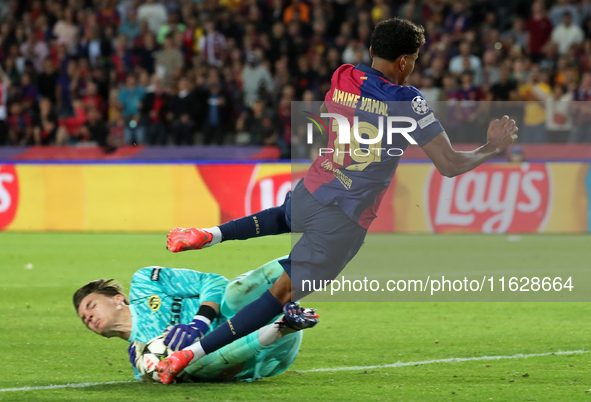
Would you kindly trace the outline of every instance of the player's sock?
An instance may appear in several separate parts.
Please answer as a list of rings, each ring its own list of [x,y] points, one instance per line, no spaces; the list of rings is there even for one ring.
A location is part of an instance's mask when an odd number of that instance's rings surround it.
[[[272,344],[283,336],[282,332],[279,330],[279,326],[275,323],[266,326],[258,330],[258,339],[261,345],[266,347]]]
[[[283,307],[279,301],[267,290],[261,297],[243,308],[233,317],[203,338],[199,343],[206,355],[224,346],[264,326],[277,315],[282,312]]]
[[[182,350],[189,350],[193,352],[193,356],[189,363],[189,365],[193,364],[195,362],[205,356],[206,354],[201,345],[201,342],[197,342]]]
[[[222,236],[221,241],[234,240],[244,240],[255,237],[270,235],[274,235],[291,232],[285,217],[285,204],[282,206],[266,209],[255,214],[227,222],[218,226]]]
[[[212,246],[221,242],[222,240],[222,234],[220,228],[216,226],[217,227],[208,228],[203,230],[211,234],[212,234],[212,240],[204,245],[204,248]]]

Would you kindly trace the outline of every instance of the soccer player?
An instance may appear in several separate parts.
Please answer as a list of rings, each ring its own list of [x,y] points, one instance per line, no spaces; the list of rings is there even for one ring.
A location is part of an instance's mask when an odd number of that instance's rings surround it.
[[[284,204],[210,229],[173,229],[169,235],[168,249],[174,252],[206,247],[224,241],[290,232],[303,234],[286,259],[279,261],[285,272],[261,298],[248,305],[210,334],[181,352],[175,353],[157,365],[161,381],[167,384],[187,365],[264,325],[291,300],[296,300],[307,294],[300,287],[304,280],[326,283],[335,278],[359,250],[400,159],[400,152],[385,152],[391,148],[406,149],[408,142],[402,135],[392,136],[392,142],[388,145],[386,135],[375,147],[383,150],[380,156],[374,153],[364,158],[354,157],[357,144],[338,144],[337,130],[333,130],[335,119],[331,118],[328,148],[334,152],[317,157],[303,179],[287,197]],[[352,128],[354,117],[358,117],[360,128],[363,122],[370,124],[375,121],[377,115],[400,116],[413,118],[418,125],[411,135],[443,176],[453,177],[471,170],[503,151],[516,139],[517,124],[506,116],[490,123],[487,133],[487,143],[471,152],[460,152],[453,149],[446,133],[422,95],[416,88],[404,85],[412,72],[421,47],[425,41],[423,28],[405,19],[395,18],[379,22],[372,33],[370,51],[373,60],[372,67],[362,65],[343,65],[335,71],[321,111],[344,115]]]
[[[140,269],[133,276],[128,299],[122,291],[122,287],[112,280],[95,280],[80,288],[74,295],[73,300],[77,313],[87,327],[94,332],[105,337],[119,337],[131,343],[128,350],[136,378],[142,377],[138,368],[138,359],[146,343],[168,330],[164,344],[174,350],[178,350],[190,344],[235,314],[240,308],[254,300],[270,287],[284,270],[276,259],[256,269],[238,277],[231,282],[221,275],[185,269],[150,267]],[[186,368],[183,380],[193,381],[231,378],[249,381],[279,374],[287,369],[296,358],[302,339],[302,333],[290,327],[290,317],[283,316],[272,323],[227,346]],[[312,320],[317,321],[313,312],[308,310]]]

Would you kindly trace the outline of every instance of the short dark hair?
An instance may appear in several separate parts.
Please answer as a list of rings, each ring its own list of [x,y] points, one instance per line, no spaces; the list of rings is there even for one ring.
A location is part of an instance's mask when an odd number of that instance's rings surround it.
[[[128,300],[122,290],[123,290],[122,286],[113,279],[106,280],[101,278],[90,282],[79,289],[74,293],[73,302],[76,312],[78,312],[80,304],[85,297],[93,293],[100,294],[111,297],[118,295],[124,296],[126,304],[129,304]]]
[[[424,28],[408,20],[400,18],[392,18],[379,22],[375,27],[371,37],[371,42],[372,52],[374,56],[391,62],[403,55],[408,55],[416,53],[421,46],[425,43]]]

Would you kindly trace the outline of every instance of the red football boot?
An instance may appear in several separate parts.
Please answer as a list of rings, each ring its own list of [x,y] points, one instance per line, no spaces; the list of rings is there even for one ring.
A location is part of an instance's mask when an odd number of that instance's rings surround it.
[[[201,249],[213,239],[213,235],[210,233],[198,228],[173,228],[167,236],[167,249],[172,252],[179,252],[189,250]]]
[[[188,350],[182,350],[177,352],[173,353],[164,360],[160,361],[157,365],[156,369],[160,381],[164,384],[169,384],[173,382],[176,376],[186,368],[194,355],[192,351]]]

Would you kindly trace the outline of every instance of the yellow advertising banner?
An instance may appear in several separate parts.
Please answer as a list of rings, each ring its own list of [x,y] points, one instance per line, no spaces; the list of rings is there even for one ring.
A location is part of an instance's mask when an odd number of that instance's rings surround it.
[[[307,166],[292,166],[288,164],[259,164],[247,163],[218,165],[166,164],[135,165],[113,164],[32,164],[0,165],[0,230],[21,231],[119,231],[140,232],[165,231],[178,226],[210,227],[263,209],[280,205],[293,184],[302,177]],[[485,164],[470,172],[454,178],[443,178],[431,164],[423,163],[400,164],[370,231],[375,232],[424,233],[588,233],[589,203],[586,180],[589,176],[589,165],[585,163],[559,163]]]
[[[164,231],[176,226],[199,226],[209,227],[219,224],[219,208],[194,165],[17,165],[15,170],[18,178],[18,202],[14,219],[6,226],[6,230],[23,231]]]
[[[396,172],[393,193],[394,231],[404,233],[584,233],[588,231],[588,197],[585,181],[590,165],[583,163],[528,163],[516,164],[504,163],[500,164],[485,164],[472,171],[453,178],[445,178],[430,164],[402,164]]]

